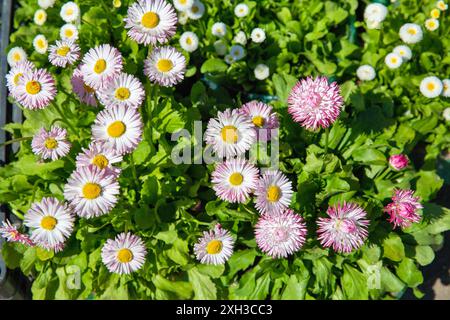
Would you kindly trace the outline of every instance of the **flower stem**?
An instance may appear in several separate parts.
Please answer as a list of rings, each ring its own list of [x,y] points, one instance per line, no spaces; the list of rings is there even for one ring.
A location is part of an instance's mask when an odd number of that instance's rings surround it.
[[[17,210],[13,209],[11,210],[13,214],[17,217],[22,220],[24,220],[24,215]]]
[[[62,111],[58,106],[56,103],[52,103],[52,104],[58,113],[61,117],[61,118],[65,124],[67,124],[70,129],[71,129],[73,133],[76,133],[77,131],[73,125],[66,119]]]
[[[0,147],[1,147],[11,144],[18,142],[32,139],[33,137],[29,136],[31,137],[24,137],[12,139],[5,142],[1,144],[0,143]]]
[[[329,153],[328,152],[329,135],[329,128],[328,126],[325,130],[325,154]]]
[[[133,155],[131,152],[130,157],[130,163],[132,170],[133,180],[134,178],[137,187],[139,187],[139,181],[137,175],[137,173],[134,161]]]

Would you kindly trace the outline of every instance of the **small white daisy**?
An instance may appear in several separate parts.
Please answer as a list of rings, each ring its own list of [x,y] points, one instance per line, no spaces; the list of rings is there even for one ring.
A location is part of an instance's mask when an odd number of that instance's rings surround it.
[[[61,39],[66,40],[70,40],[75,41],[78,39],[78,35],[79,35],[77,27],[75,25],[68,23],[64,25],[63,25],[60,30],[60,35]]]
[[[8,52],[7,57],[7,61],[10,67],[13,67],[19,63],[23,61],[27,60],[27,55],[23,49],[22,47],[12,47]]]
[[[432,9],[430,12],[430,17],[434,19],[439,19],[441,11],[439,9],[435,8],[436,9]]]
[[[365,8],[364,15],[364,19],[367,21],[380,22],[384,21],[388,13],[388,10],[386,6],[380,3],[371,3]]]
[[[444,2],[446,1],[439,0],[436,4],[436,7],[442,11],[446,11],[448,9],[448,5]]]
[[[47,18],[47,13],[42,9],[37,9],[34,15],[34,19],[33,19],[35,24],[41,26],[46,22]]]
[[[227,33],[227,26],[222,22],[217,22],[213,24],[212,27],[211,31],[214,36],[220,37],[224,37]]]
[[[438,20],[434,18],[430,18],[425,21],[425,25],[426,29],[430,31],[434,31],[438,29],[439,27],[439,20]]]
[[[236,62],[237,61],[238,61],[245,57],[246,53],[244,48],[240,45],[233,45],[230,49],[230,54]]]
[[[84,81],[88,85],[96,90],[105,87],[116,77],[122,72],[122,56],[118,50],[108,44],[104,44],[90,49],[84,56],[82,62],[81,70],[83,74]]]
[[[426,77],[421,81],[420,86],[420,90],[422,94],[426,97],[431,98],[435,98],[439,96],[442,92],[443,88],[443,84],[441,80],[438,78],[434,76],[428,76],[430,77]]]
[[[71,1],[69,1],[64,4],[61,8],[60,15],[63,20],[68,23],[75,21],[79,18],[80,12],[79,8],[77,4]]]
[[[189,18],[187,12],[183,11],[179,11],[181,12],[178,12],[178,22],[180,25],[184,25],[188,22]]]
[[[443,81],[442,79],[443,88],[442,92],[442,96],[446,97],[450,97],[450,79],[444,79]]]
[[[412,57],[412,52],[410,48],[406,45],[398,45],[400,46],[396,46],[393,50],[393,52],[401,56],[404,61],[410,60]]]
[[[270,70],[268,66],[264,64],[261,63],[256,66],[254,70],[254,75],[257,80],[263,80],[267,79],[270,75]]]
[[[395,53],[389,53],[385,58],[385,64],[391,69],[396,69],[402,65],[403,60],[401,56]]]
[[[235,17],[241,18],[247,16],[249,13],[249,8],[245,3],[241,3],[237,5],[236,6],[234,10],[234,14],[237,16]]]
[[[368,65],[363,65],[359,67],[358,68],[356,72],[357,77],[362,81],[369,81],[373,80],[376,76],[376,74],[375,70],[372,66]]]
[[[194,0],[194,2],[190,9],[186,11],[189,18],[195,20],[196,20],[200,19],[203,15],[205,11],[205,7],[203,3],[199,0]]]
[[[115,239],[108,239],[101,250],[102,261],[110,272],[120,274],[129,274],[138,270],[144,265],[147,252],[145,244],[140,237],[137,236],[130,233],[122,233],[117,235]]]
[[[227,51],[227,47],[224,41],[220,40],[218,40],[214,42],[214,47],[216,51],[216,52],[219,56],[223,56],[225,55]]]
[[[233,39],[233,41],[243,46],[247,44],[247,37],[244,31],[242,31],[242,30],[238,32]]]
[[[266,34],[264,30],[260,28],[254,28],[251,33],[251,37],[252,41],[256,43],[260,43],[264,42],[266,38]]]
[[[108,213],[115,205],[117,201],[117,197],[120,193],[119,186],[116,175],[106,170],[102,170],[94,165],[83,167],[78,167],[70,176],[64,188],[64,197],[68,202],[73,211],[79,216],[85,218],[91,218],[100,216]]]
[[[399,34],[402,41],[408,44],[412,44],[417,43],[421,41],[423,37],[423,32],[421,28],[418,24],[412,23],[405,23],[400,29]]]
[[[180,11],[184,12],[190,9],[192,6],[194,2],[194,0],[174,0],[173,3],[175,7],[178,11]]]
[[[32,230],[31,239],[33,242],[48,249],[53,249],[62,244],[69,238],[73,230],[75,218],[64,203],[59,202],[56,198],[45,197],[39,202],[33,203],[24,218],[24,224]]]
[[[100,101],[105,107],[110,108],[116,106],[123,107],[138,108],[141,104],[144,98],[145,92],[143,86],[139,80],[139,79],[132,75],[123,73],[109,83],[109,86],[98,90],[97,95]]]
[[[199,44],[199,40],[197,35],[193,32],[191,32],[187,31],[182,34],[179,41],[181,47],[188,52],[192,52],[196,50],[197,50]]]
[[[277,171],[268,171],[264,173],[258,182],[255,192],[256,200],[255,206],[260,213],[261,214],[269,214],[280,213],[289,207],[293,194],[292,187],[292,183],[281,171],[275,170]]]
[[[127,107],[116,106],[102,110],[97,116],[92,128],[92,133],[93,141],[97,142],[104,143],[106,147],[113,148],[117,153],[122,154],[129,153],[135,150],[142,139],[142,132],[143,126],[142,119],[138,110]]]
[[[54,4],[56,0],[38,0],[38,5],[43,9],[48,9],[49,7],[53,7]]]
[[[24,73],[31,73],[35,68],[34,64],[31,62],[27,60],[24,61],[18,64],[10,70],[6,76],[7,86],[10,93],[16,100],[17,98],[17,87]]]
[[[32,151],[43,159],[49,159],[53,160],[53,161],[65,156],[69,153],[71,147],[71,143],[67,139],[67,131],[57,126],[52,126],[48,132],[45,128],[41,128],[38,133],[34,135],[31,143]]]
[[[231,256],[233,252],[234,240],[228,230],[222,229],[221,224],[217,224],[214,229],[207,232],[203,232],[203,236],[199,240],[194,246],[194,252],[198,260],[202,263],[207,264],[211,264],[215,265],[224,264]]]
[[[224,59],[226,63],[231,65],[231,63],[232,65],[235,61],[234,57],[230,54],[227,54],[224,58]]]
[[[144,73],[150,80],[163,86],[170,87],[175,85],[182,81],[184,77],[186,66],[186,59],[181,53],[174,48],[169,46],[154,48],[149,57],[144,62]]]
[[[37,53],[44,54],[47,52],[48,46],[48,42],[45,36],[41,34],[38,34],[33,40],[33,46]]]
[[[55,44],[50,46],[48,59],[53,65],[64,68],[68,65],[72,65],[79,59],[80,55],[80,49],[77,44],[76,44],[71,40],[57,40]]]
[[[235,110],[227,109],[223,112],[218,112],[217,118],[212,118],[209,120],[205,134],[205,140],[207,144],[211,145],[216,154],[220,157],[226,157],[241,156],[248,150],[249,150],[256,140],[256,134],[254,130],[253,124],[249,118],[241,113],[236,108]]]

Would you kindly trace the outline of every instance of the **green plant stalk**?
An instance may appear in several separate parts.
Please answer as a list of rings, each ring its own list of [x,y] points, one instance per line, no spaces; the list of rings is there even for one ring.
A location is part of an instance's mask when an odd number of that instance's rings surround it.
[[[1,144],[0,143],[0,147],[1,147],[11,144],[18,142],[19,142],[32,139],[33,137],[29,136],[31,137],[24,137],[12,139],[5,142]]]
[[[64,115],[62,111],[58,106],[56,103],[52,102],[51,105],[53,105],[56,110],[61,117],[61,118],[66,125],[70,128],[73,133],[76,133],[77,131],[73,125],[68,121],[64,118]]]
[[[323,153],[328,154],[328,150],[329,138],[329,128],[328,126],[325,130],[325,152]]]

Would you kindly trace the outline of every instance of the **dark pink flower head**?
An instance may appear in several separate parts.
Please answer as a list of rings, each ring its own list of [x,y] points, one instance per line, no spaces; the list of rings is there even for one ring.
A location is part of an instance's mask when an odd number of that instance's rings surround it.
[[[16,226],[12,225],[8,220],[4,221],[3,221],[1,226],[0,227],[0,235],[4,238],[9,242],[19,242],[25,245],[30,246],[34,246],[34,242],[30,239],[30,237],[26,235],[19,232]]]
[[[417,212],[424,207],[419,203],[420,197],[414,197],[414,191],[410,190],[402,190],[398,189],[394,191],[394,195],[392,198],[392,202],[385,207],[383,211],[387,213],[391,217],[387,220],[394,225],[394,228],[399,226],[403,228],[409,227],[413,223],[419,222],[421,220],[421,216]]]
[[[401,170],[408,166],[409,162],[409,160],[406,155],[402,154],[397,154],[399,155],[394,155],[390,156],[389,160],[389,164],[396,170]]]
[[[319,77],[315,78],[309,77],[299,81],[292,90],[288,98],[288,112],[292,115],[293,119],[307,129],[315,130],[319,128],[326,128],[336,121],[341,111],[343,104],[343,97],[341,96],[339,87],[336,82],[328,83],[327,77]]]
[[[329,218],[318,218],[318,238],[322,246],[327,247],[333,247],[334,251],[347,253],[362,246],[368,235],[367,228],[369,224],[369,220],[365,219],[367,215],[363,208],[354,203],[344,203],[329,207],[327,211]]]

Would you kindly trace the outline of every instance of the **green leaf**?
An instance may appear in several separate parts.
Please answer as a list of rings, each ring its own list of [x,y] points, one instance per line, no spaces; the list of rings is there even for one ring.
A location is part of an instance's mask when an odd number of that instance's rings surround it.
[[[187,241],[185,241],[179,238],[177,238],[174,242],[172,247],[168,250],[166,251],[169,258],[176,263],[183,266],[189,263],[189,251]]]
[[[397,268],[396,267],[396,272],[400,279],[406,283],[409,287],[416,287],[422,283],[423,282],[423,278],[422,274],[418,268],[413,260],[408,258],[404,258],[401,262]]]
[[[433,261],[435,257],[434,250],[429,246],[416,246],[415,249],[415,258],[418,263],[422,266],[424,266],[428,265]]]
[[[394,274],[386,267],[384,265],[381,269],[381,281],[382,289],[389,292],[394,293],[398,293],[404,290],[404,289],[406,285]]]
[[[4,242],[2,247],[1,250],[1,254],[4,260],[7,267],[11,269],[14,269],[19,267],[21,263],[21,260],[26,249],[26,247],[20,243]]]
[[[299,273],[297,273],[290,276],[285,289],[282,294],[281,299],[286,300],[303,300],[305,297],[307,286],[309,279],[309,275],[305,277],[305,276]]]
[[[203,274],[195,267],[188,271],[189,280],[192,286],[194,293],[194,300],[213,300],[217,298],[217,290],[215,285],[208,276]]]
[[[180,299],[191,299],[193,292],[192,284],[184,281],[170,281],[166,279],[159,275],[156,275],[152,280],[155,287],[161,290],[170,292]]]
[[[262,300],[266,298],[268,294],[269,290],[270,282],[270,274],[271,273],[267,272],[257,279],[256,282],[255,288],[249,297],[249,299],[254,300]]]
[[[355,161],[362,162],[369,164],[384,164],[386,163],[386,159],[385,155],[381,152],[375,149],[371,148],[358,148],[353,152],[352,156]]]
[[[354,268],[347,264],[344,264],[344,271],[343,275],[341,279],[341,283],[343,291],[347,299],[354,300],[362,300],[360,299],[367,300],[368,298],[368,293],[367,280],[363,273]]]
[[[36,250],[37,257],[42,261],[45,261],[50,259],[53,258],[54,254],[54,251],[50,250],[46,250],[39,247],[37,247]]]
[[[405,250],[401,237],[394,233],[391,233],[388,238],[384,239],[383,244],[383,257],[385,257],[393,261],[401,261],[405,256]]]
[[[29,275],[33,268],[33,267],[37,260],[36,249],[35,247],[28,247],[26,251],[24,253],[23,257],[20,262],[20,267],[22,271],[25,275]]]
[[[221,59],[214,58],[210,58],[203,63],[201,67],[201,73],[219,73],[224,72],[228,69],[228,65]]]
[[[421,197],[423,201],[428,201],[440,190],[442,186],[444,181],[439,177],[435,171],[419,171],[419,178],[416,183],[416,189],[415,196]]]
[[[257,252],[253,249],[248,249],[244,250],[241,250],[234,253],[231,257],[228,262],[230,269],[227,275],[231,278],[235,275],[238,271],[245,270],[252,265],[254,261],[257,254]]]

